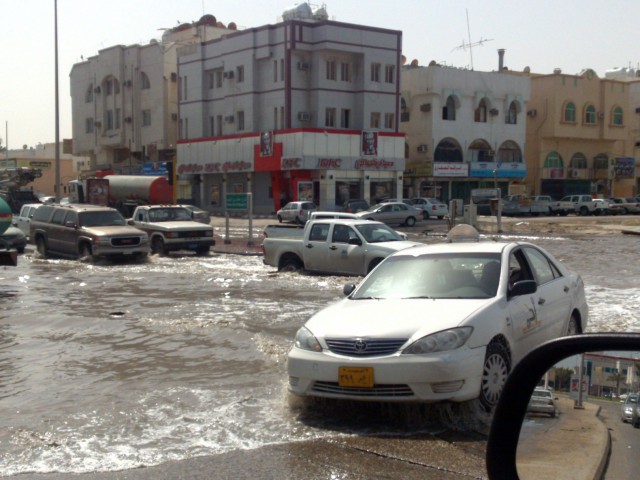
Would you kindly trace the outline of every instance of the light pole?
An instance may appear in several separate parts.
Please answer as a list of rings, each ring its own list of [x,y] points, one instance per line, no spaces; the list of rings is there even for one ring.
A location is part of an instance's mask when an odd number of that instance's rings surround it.
[[[60,157],[59,134],[59,96],[58,73],[58,40],[57,17],[57,0],[54,0],[54,33],[55,39],[54,43],[55,55],[55,196],[56,202],[59,202],[61,197],[60,192]]]

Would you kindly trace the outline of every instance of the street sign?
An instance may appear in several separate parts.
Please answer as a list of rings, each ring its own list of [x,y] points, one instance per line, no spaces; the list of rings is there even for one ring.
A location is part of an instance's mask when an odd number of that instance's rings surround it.
[[[228,193],[225,200],[226,210],[249,210],[248,194],[244,193],[238,193],[240,194],[232,193]]]

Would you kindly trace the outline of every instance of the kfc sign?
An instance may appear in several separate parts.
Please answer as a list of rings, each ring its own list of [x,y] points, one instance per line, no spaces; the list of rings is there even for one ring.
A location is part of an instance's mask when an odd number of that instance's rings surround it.
[[[340,159],[335,159],[322,158],[318,159],[318,168],[327,169],[337,169],[341,168],[341,164],[342,160]]]
[[[281,169],[284,170],[296,169],[300,169],[302,165],[301,159],[296,157],[292,158],[282,158]]]

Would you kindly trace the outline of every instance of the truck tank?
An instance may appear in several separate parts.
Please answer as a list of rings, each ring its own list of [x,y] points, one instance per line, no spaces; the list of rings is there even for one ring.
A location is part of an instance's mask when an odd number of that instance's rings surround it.
[[[137,200],[152,204],[168,204],[173,203],[173,190],[166,177],[160,176],[124,175],[108,175],[103,177],[109,181],[109,196],[111,201],[115,203],[130,200]]]

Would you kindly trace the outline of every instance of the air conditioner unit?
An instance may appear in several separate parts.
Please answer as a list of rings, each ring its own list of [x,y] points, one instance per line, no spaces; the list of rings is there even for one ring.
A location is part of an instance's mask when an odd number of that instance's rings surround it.
[[[496,152],[493,150],[488,150],[487,152],[486,150],[486,155],[490,157],[495,157]]]
[[[132,121],[132,117],[128,116],[126,117],[125,117],[124,121],[127,123],[131,123]]]
[[[173,72],[172,72],[170,76],[172,82],[176,82],[177,80],[177,73]]]
[[[428,151],[428,145],[422,144],[417,146],[417,151],[421,153],[424,153]]]
[[[536,109],[532,109],[527,112],[527,115],[531,117],[535,117],[537,115],[537,111]]]
[[[492,108],[494,109],[490,109],[489,113],[493,116],[499,115],[497,114],[499,113],[498,109]]]
[[[311,115],[307,112],[299,112],[298,115],[298,120],[306,122],[311,120]]]
[[[101,88],[100,86],[96,86],[94,89],[95,94],[96,93],[100,93],[101,92]]]
[[[178,119],[178,114],[176,113],[172,113],[171,115],[171,119],[175,121]]]
[[[571,178],[578,178],[580,175],[580,171],[576,169],[569,169],[568,172],[568,177]]]
[[[310,70],[311,66],[310,63],[306,62],[298,62],[297,67],[299,70],[306,71]]]
[[[125,80],[124,82],[124,86],[129,87],[133,86],[132,85],[132,81],[130,80]]]
[[[425,112],[430,112],[431,110],[431,104],[429,103],[424,104],[420,105],[420,111]]]
[[[234,72],[231,70],[223,73],[223,77],[225,78],[232,79],[234,78]]]
[[[605,115],[604,112],[598,112],[598,118],[602,119],[602,117],[603,119]]]
[[[230,116],[225,116],[225,122],[228,123],[233,123],[234,121],[234,116],[232,115],[228,115]]]

